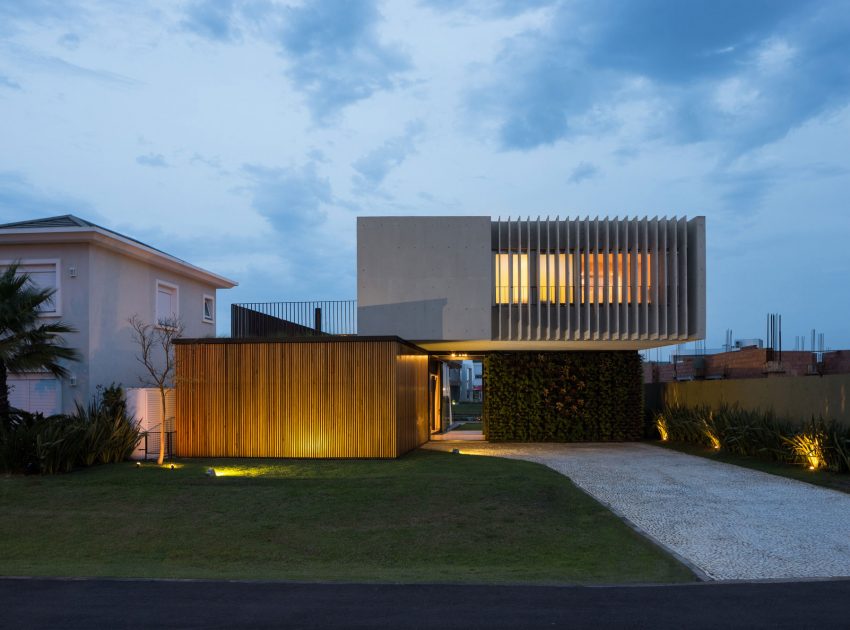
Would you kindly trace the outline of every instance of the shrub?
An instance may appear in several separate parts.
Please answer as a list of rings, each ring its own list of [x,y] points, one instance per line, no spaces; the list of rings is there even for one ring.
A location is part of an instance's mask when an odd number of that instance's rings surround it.
[[[46,417],[14,409],[6,420],[0,420],[0,470],[8,472],[39,472],[43,474],[52,474],[71,471],[75,466],[89,466],[99,463],[112,463],[122,461],[130,455],[139,439],[140,434],[135,422],[127,414],[121,387],[110,386],[99,393],[86,408],[78,404],[74,413],[69,416],[59,415]]]
[[[140,433],[136,424],[127,414],[122,389],[113,385],[99,392],[99,396],[93,399],[86,408],[78,404],[71,418],[80,431],[81,446],[80,457],[82,465],[89,466],[98,463],[117,463],[128,458],[139,441]]]
[[[751,456],[843,472],[850,470],[850,428],[822,418],[813,418],[807,423],[795,423],[777,418],[773,413],[724,405],[715,410],[706,406],[692,407],[675,405],[667,407],[656,416],[656,426],[661,434],[664,430],[669,440],[719,448],[741,455]]]
[[[485,435],[492,441],[537,441],[558,442],[639,440],[643,434],[643,392],[640,357],[637,352],[578,352],[517,352],[488,354],[484,362],[484,378],[486,385],[483,413]]]

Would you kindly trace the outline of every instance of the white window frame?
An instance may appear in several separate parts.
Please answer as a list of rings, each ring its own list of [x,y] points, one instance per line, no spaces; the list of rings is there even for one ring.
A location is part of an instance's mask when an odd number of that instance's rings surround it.
[[[39,312],[39,317],[44,318],[53,318],[62,316],[62,289],[61,284],[62,272],[61,259],[57,258],[51,259],[29,259],[7,260],[0,260],[0,270],[4,271],[13,264],[18,264],[19,268],[23,268],[23,272],[26,273],[26,267],[32,265],[53,265],[55,270],[56,285],[52,298],[55,310],[47,312]]]
[[[215,324],[216,314],[215,310],[216,306],[216,299],[214,295],[204,294],[202,302],[202,322],[211,324]],[[210,311],[211,315],[208,319],[206,316],[206,304],[208,300],[211,302],[211,309]]]
[[[167,328],[160,325],[160,319],[158,316],[157,308],[158,302],[158,295],[160,287],[163,287],[174,291],[174,317],[179,320],[180,314],[179,286],[177,285],[163,280],[157,279],[155,283],[154,299],[153,308],[154,312],[153,317],[155,326],[159,328]]]

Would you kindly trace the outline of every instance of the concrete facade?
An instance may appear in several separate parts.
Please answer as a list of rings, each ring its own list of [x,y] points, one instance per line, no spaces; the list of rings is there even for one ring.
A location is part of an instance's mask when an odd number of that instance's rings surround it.
[[[489,217],[358,217],[357,222],[357,261],[358,335],[395,335],[405,339],[428,341],[490,339],[490,326],[492,271]]]
[[[397,335],[434,351],[643,349],[701,339],[706,335],[705,218],[492,220],[488,217],[362,217],[358,219],[358,333],[362,335]]]
[[[210,337],[216,334],[215,317],[212,322],[204,319],[204,297],[216,298],[217,289],[235,286],[234,282],[201,269],[142,244],[98,227],[82,227],[20,228],[0,226],[0,265],[12,262],[56,261],[57,313],[42,316],[47,320],[62,320],[78,331],[66,336],[67,345],[78,350],[82,360],[68,365],[72,378],[61,382],[61,412],[73,411],[75,402],[86,404],[99,385],[120,384],[125,387],[139,387],[143,369],[136,359],[138,349],[132,338],[128,319],[136,314],[144,322],[155,323],[157,281],[161,281],[177,287],[178,315],[185,328],[186,337]]]

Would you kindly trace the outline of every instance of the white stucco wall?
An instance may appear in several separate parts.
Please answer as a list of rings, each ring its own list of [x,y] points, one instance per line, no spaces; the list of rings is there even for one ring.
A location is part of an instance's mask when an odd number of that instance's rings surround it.
[[[125,387],[139,387],[144,370],[136,359],[139,350],[132,340],[128,319],[134,315],[149,323],[154,321],[156,281],[161,280],[178,286],[180,319],[185,325],[185,337],[215,336],[215,323],[203,322],[203,295],[217,296],[214,286],[93,244],[84,243],[64,244],[42,244],[0,245],[0,261],[59,259],[58,274],[60,289],[61,316],[52,319],[61,319],[78,331],[66,336],[67,344],[81,352],[81,361],[67,364],[77,384],[66,378],[61,384],[62,412],[73,411],[75,401],[85,404],[95,392],[98,385],[120,384]],[[76,278],[71,275],[71,267],[76,268]]]
[[[435,340],[489,339],[491,335],[491,290],[492,282],[491,223],[489,217],[359,217],[357,223],[358,331],[362,335],[395,335],[414,341]]]
[[[215,336],[215,324],[202,321],[204,294],[216,296],[215,287],[162,268],[145,263],[93,245],[90,250],[89,302],[90,306],[89,329],[90,381],[93,387],[99,384],[107,385],[113,381],[127,387],[137,387],[141,385],[139,378],[144,372],[137,360],[138,348],[133,339],[128,319],[136,314],[142,321],[153,323],[155,319],[155,297],[157,280],[178,286],[179,317],[185,328],[184,337],[202,337]]]
[[[68,368],[76,380],[76,385],[72,385],[70,380],[61,380],[61,407],[64,412],[73,410],[75,401],[84,404],[89,398],[89,308],[88,291],[90,273],[89,244],[78,244],[22,245],[1,245],[0,250],[0,261],[18,261],[23,264],[35,260],[58,259],[57,280],[60,288],[57,303],[60,308],[60,315],[53,317],[44,317],[45,321],[54,321],[61,320],[74,328],[77,332],[65,335],[66,345],[74,348],[82,355],[79,362],[68,363]],[[76,268],[76,277],[71,277],[70,268]]]

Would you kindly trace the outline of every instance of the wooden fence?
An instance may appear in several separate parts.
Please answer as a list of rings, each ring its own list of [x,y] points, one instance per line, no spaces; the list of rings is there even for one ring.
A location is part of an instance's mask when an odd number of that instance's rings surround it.
[[[177,370],[176,455],[188,457],[390,458],[398,456],[428,441],[428,353],[396,338],[317,337],[309,339],[210,339],[180,340],[176,348]]]
[[[836,420],[844,425],[850,425],[850,405],[847,398],[850,393],[850,374],[819,376],[797,376],[694,381],[648,384],[645,386],[647,410],[658,410],[668,404],[676,404],[691,407],[706,405],[715,409],[722,405],[736,405],[744,409],[772,411],[778,416],[790,420],[809,421],[813,416]]]

